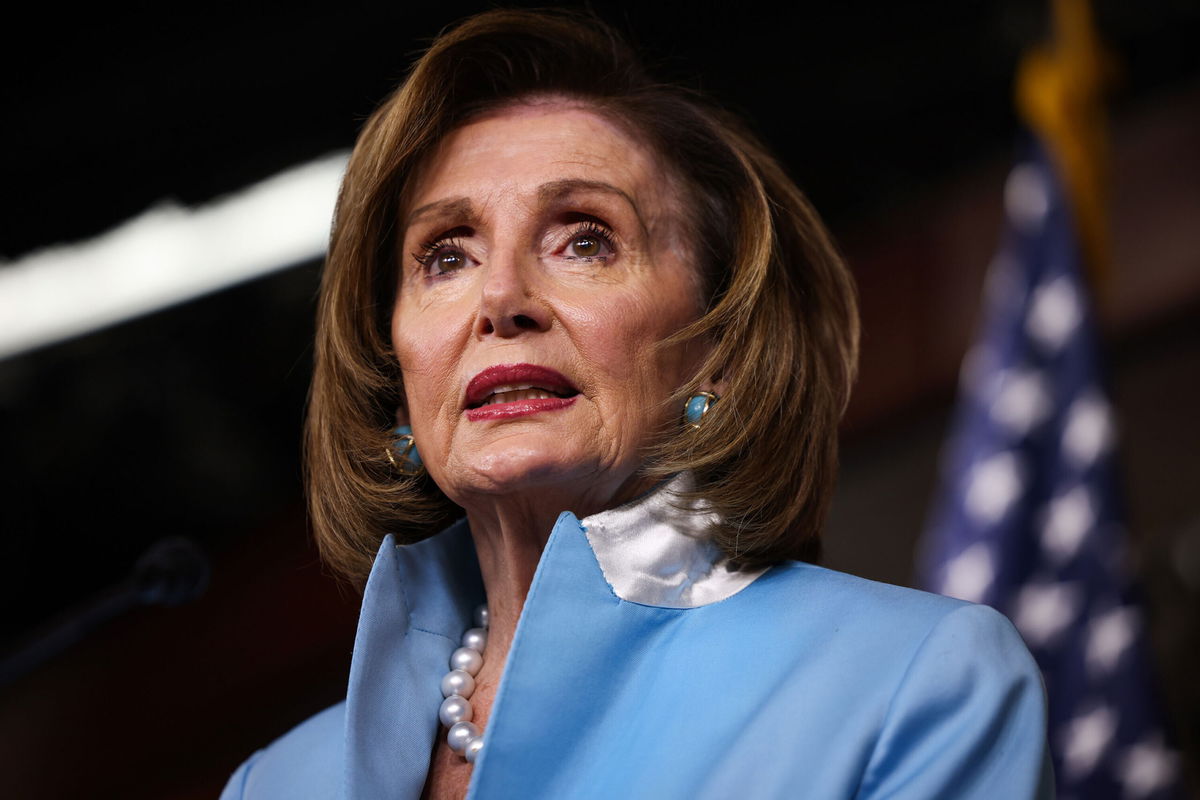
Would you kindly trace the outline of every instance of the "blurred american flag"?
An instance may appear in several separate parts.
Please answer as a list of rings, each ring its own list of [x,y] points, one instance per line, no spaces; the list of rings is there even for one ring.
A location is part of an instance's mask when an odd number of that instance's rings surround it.
[[[1178,795],[1178,756],[1166,743],[1149,661],[1143,616],[1127,566],[1123,512],[1114,461],[1115,425],[1104,387],[1092,312],[1066,199],[1047,152],[1036,139],[1029,140],[1004,189],[1008,226],[1002,250],[991,266],[986,285],[983,329],[962,368],[959,410],[944,458],[939,494],[925,542],[924,583],[933,591],[994,606],[1012,619],[1041,666],[1049,697],[1049,733],[1060,799],[1170,798]]]

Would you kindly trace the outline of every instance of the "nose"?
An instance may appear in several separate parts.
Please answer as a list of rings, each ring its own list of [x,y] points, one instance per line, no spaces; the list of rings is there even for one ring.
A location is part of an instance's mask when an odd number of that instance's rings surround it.
[[[476,325],[476,335],[495,335],[506,339],[528,332],[544,331],[550,328],[551,314],[544,300],[533,291],[533,272],[538,268],[531,257],[524,259],[515,254],[492,259],[483,268],[484,276]]]

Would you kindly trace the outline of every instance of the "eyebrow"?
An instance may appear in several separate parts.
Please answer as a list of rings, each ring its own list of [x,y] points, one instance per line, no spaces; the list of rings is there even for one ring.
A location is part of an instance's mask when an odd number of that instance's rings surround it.
[[[575,192],[598,192],[615,196],[625,201],[633,211],[644,233],[647,229],[638,207],[631,196],[625,191],[605,182],[580,179],[565,179],[542,184],[537,191],[540,205],[547,205]],[[435,215],[442,216],[455,216],[473,222],[477,216],[469,198],[459,197],[440,200],[421,206],[409,214],[404,227],[409,227],[422,218]]]
[[[539,200],[543,203],[557,199],[575,192],[589,191],[616,195],[623,199],[636,210],[636,204],[626,192],[606,182],[580,179],[563,179],[542,184],[538,190]]]
[[[580,179],[564,179],[547,183],[540,186],[538,190],[539,201],[544,206],[577,192],[596,192],[612,195],[623,199],[629,206],[634,213],[643,235],[648,236],[648,229],[645,221],[637,204],[628,193],[617,187],[602,181],[595,181]]]
[[[467,220],[474,221],[476,217],[473,207],[469,199],[465,197],[460,197],[436,201],[419,207],[409,214],[404,227],[409,227],[421,218],[437,214],[441,216],[456,216]]]

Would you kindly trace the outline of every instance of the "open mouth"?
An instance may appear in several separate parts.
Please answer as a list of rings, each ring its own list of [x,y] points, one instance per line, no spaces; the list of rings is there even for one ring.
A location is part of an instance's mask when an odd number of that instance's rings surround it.
[[[534,385],[520,385],[499,387],[479,402],[468,404],[467,408],[472,409],[499,404],[544,399],[560,399],[574,396],[579,393],[574,390],[556,391],[547,388]]]
[[[472,378],[467,387],[463,408],[468,411],[475,411],[493,406],[512,404],[521,404],[532,409],[540,408],[563,407],[563,402],[577,396],[579,392],[564,375],[553,369],[531,364],[510,364],[488,367]]]

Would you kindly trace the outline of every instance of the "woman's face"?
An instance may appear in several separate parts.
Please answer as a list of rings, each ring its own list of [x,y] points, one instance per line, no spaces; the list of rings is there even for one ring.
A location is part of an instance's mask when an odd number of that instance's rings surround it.
[[[671,181],[647,149],[599,115],[567,101],[546,100],[518,105],[480,118],[451,134],[423,168],[399,221],[402,232],[399,288],[392,320],[392,339],[404,377],[404,410],[429,474],[452,500],[468,507],[480,497],[533,491],[544,497],[561,496],[576,513],[591,513],[642,491],[637,474],[646,447],[682,415],[664,402],[697,368],[704,353],[700,344],[662,348],[655,345],[699,317],[700,282],[682,224],[683,204]]]

